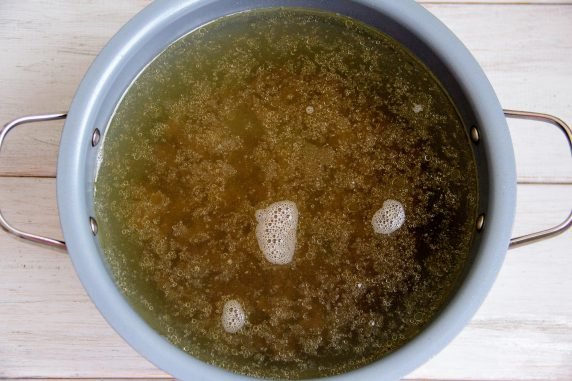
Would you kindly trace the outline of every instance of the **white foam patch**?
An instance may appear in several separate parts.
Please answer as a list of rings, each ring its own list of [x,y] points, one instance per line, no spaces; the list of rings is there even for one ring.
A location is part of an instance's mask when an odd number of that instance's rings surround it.
[[[221,318],[222,325],[225,331],[229,333],[236,333],[245,325],[246,321],[246,315],[240,303],[236,300],[228,300],[224,305],[222,313]]]
[[[294,202],[285,200],[278,202],[272,204],[265,209],[257,210],[255,216],[258,223],[256,229],[256,236],[260,249],[268,261],[274,264],[286,264],[291,262],[293,258],[296,244],[296,233],[298,221],[298,210]]]
[[[414,104],[413,110],[415,113],[419,113],[420,112],[424,110],[422,109],[424,109],[422,105],[418,104]]]
[[[399,229],[405,221],[405,211],[403,206],[400,202],[390,199],[383,202],[383,207],[376,211],[372,219],[372,224],[374,232],[378,234],[390,234]]]

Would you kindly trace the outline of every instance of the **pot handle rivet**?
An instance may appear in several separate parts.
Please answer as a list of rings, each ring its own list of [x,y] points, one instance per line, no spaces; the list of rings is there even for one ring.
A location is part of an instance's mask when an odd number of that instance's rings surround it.
[[[98,225],[96,219],[92,217],[90,217],[89,220],[90,224],[90,228],[93,234],[93,235],[97,235],[98,229]]]
[[[96,128],[93,132],[92,137],[92,142],[91,140],[92,147],[95,147],[99,143],[101,135],[100,130]]]
[[[484,214],[480,214],[477,218],[476,223],[476,229],[479,233],[480,232],[483,230],[485,222],[485,216]]]
[[[480,135],[478,130],[476,126],[472,126],[470,132],[470,137],[471,139],[475,144],[479,142],[480,140]]]

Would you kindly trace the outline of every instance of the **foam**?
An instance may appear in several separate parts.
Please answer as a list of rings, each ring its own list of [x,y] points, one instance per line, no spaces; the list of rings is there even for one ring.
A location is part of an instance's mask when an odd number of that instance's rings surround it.
[[[403,206],[400,202],[390,199],[383,202],[383,207],[376,211],[372,219],[372,224],[374,232],[378,234],[390,234],[399,229],[405,221],[405,211]]]
[[[233,299],[226,302],[224,305],[221,317],[221,322],[223,327],[226,332],[231,333],[236,333],[245,325],[246,321],[246,315],[241,305],[238,301]]]
[[[265,209],[257,210],[255,216],[258,223],[256,229],[256,236],[260,249],[268,261],[274,264],[284,265],[291,262],[293,258],[296,244],[296,233],[298,221],[298,210],[294,202],[285,200],[271,204]]]

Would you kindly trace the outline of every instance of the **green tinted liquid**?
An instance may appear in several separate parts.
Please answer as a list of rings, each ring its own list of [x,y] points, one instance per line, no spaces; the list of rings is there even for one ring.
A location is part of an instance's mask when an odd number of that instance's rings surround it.
[[[342,373],[377,360],[415,336],[445,304],[468,259],[477,205],[476,167],[462,122],[449,98],[427,69],[389,37],[345,17],[300,10],[273,9],[228,16],[189,34],[169,47],[141,73],[126,93],[110,123],[102,148],[103,158],[96,182],[95,207],[100,230],[99,238],[112,273],[122,293],[151,326],[189,354],[232,371],[262,377],[297,379]],[[266,261],[257,244],[255,211],[283,199],[295,202],[300,213],[294,261],[286,266],[274,265]],[[370,220],[386,199],[396,199],[405,206],[406,223],[392,235],[374,235]],[[225,332],[221,323],[222,305],[231,298],[239,301],[247,314],[247,324],[235,334]]]

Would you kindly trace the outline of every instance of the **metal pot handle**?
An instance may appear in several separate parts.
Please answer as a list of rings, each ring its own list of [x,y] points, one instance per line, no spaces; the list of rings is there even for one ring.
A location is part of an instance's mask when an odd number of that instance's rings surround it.
[[[62,249],[66,249],[66,242],[55,239],[25,232],[16,228],[9,224],[2,214],[1,209],[0,210],[0,226],[8,232],[24,239],[38,243]],[[18,118],[6,124],[0,131],[0,153],[5,139],[9,132],[14,128],[19,125],[30,123],[64,119],[67,117],[67,113],[58,113],[54,114],[34,115]]]
[[[571,227],[572,227],[572,210],[567,218],[558,225],[548,229],[516,237],[511,239],[509,246],[510,249],[522,246],[549,238],[563,233]],[[554,125],[562,130],[566,137],[571,150],[572,150],[572,128],[559,118],[548,114],[523,111],[509,110],[504,110],[505,116],[508,118],[523,119],[540,121]]]

